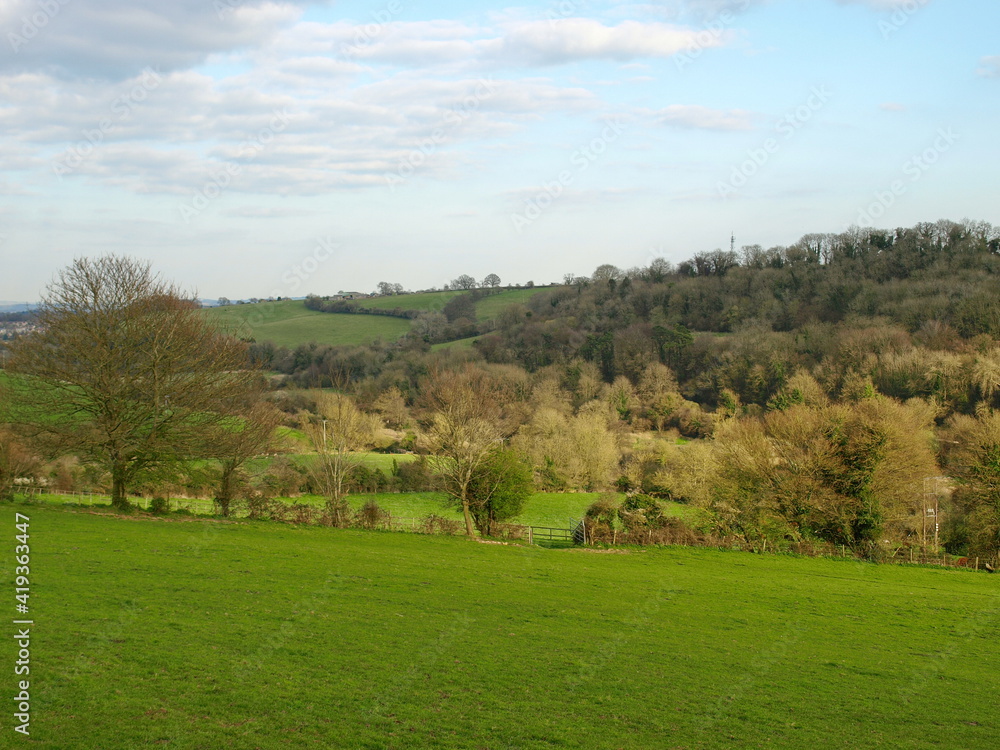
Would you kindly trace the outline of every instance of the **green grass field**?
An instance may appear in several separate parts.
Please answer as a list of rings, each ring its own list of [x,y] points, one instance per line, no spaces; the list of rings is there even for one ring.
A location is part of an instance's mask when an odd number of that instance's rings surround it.
[[[462,293],[458,291],[443,291],[373,298],[358,301],[361,306],[379,309],[389,309],[400,308],[404,310],[440,311],[450,299]],[[512,304],[523,303],[543,289],[537,288],[528,289],[506,289],[479,300],[475,306],[478,320],[488,320],[494,318],[506,307]]]
[[[1000,745],[997,693],[1000,686],[1000,580],[988,574],[678,548],[650,549],[617,554],[480,544],[462,538],[338,530],[268,523],[126,519],[79,511],[5,505],[2,512],[11,536],[2,553],[4,580],[13,601],[14,512],[30,515],[32,640],[30,657],[31,739],[7,739],[7,747],[128,749],[142,748],[635,748],[991,748]],[[15,664],[15,639],[7,637],[0,658]],[[8,668],[3,692],[16,695],[14,670]]]
[[[477,319],[482,320],[488,320],[496,317],[508,306],[514,304],[526,304],[531,297],[544,289],[538,288],[517,289],[505,290],[498,294],[488,296],[476,303]]]
[[[310,342],[337,346],[367,344],[379,339],[394,341],[409,330],[410,322],[397,318],[379,316],[323,313],[306,309],[302,301],[288,300],[280,302],[237,305],[207,309],[203,312],[224,329],[240,336],[254,338],[258,341],[271,341],[278,345],[291,347]]]
[[[313,342],[335,346],[368,344],[378,339],[392,342],[410,330],[410,322],[404,319],[377,315],[365,315],[324,313],[307,309],[302,300],[284,300],[280,302],[235,305],[205,309],[204,314],[224,329],[236,335],[292,348],[300,344]],[[358,300],[359,305],[378,309],[441,310],[447,302],[461,291],[435,292]],[[476,302],[477,317],[481,320],[492,319],[510,304],[524,303],[541,288],[505,290]],[[470,346],[473,338],[441,346]]]
[[[556,528],[570,528],[582,518],[590,504],[598,497],[597,493],[535,493],[527,500],[523,514],[510,522],[534,526]],[[347,497],[352,507],[358,510],[366,501],[373,500],[395,517],[420,519],[432,514],[455,519],[463,518],[461,512],[447,506],[445,494],[438,492],[354,494]],[[69,504],[83,503],[110,506],[110,498],[104,495],[86,496],[67,494],[50,493],[37,496],[42,503]],[[303,495],[292,498],[280,498],[287,503],[302,503],[320,507],[326,502],[322,496]],[[184,500],[175,500],[174,504],[196,507],[208,507],[209,500],[202,499],[192,504]],[[681,516],[687,507],[671,503],[665,503],[674,513]],[[393,458],[380,454],[367,454],[372,457]],[[396,457],[405,460],[406,455]]]
[[[391,309],[399,308],[405,310],[434,311],[440,312],[450,299],[462,293],[458,291],[441,291],[399,295],[359,300],[356,302],[359,306],[377,309]]]

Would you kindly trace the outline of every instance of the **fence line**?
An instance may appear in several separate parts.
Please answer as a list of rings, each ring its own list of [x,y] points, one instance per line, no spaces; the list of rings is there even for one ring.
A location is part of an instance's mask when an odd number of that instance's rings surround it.
[[[514,524],[497,524],[495,536],[506,539],[519,539],[535,545],[539,542],[571,542],[575,545],[595,543],[584,519],[576,523],[572,529]],[[459,534],[462,530],[460,521],[432,515],[424,518],[396,516],[386,512],[385,516],[368,523],[358,518],[348,526],[355,528],[422,533]],[[880,562],[892,564],[919,564],[969,568],[977,571],[1000,567],[1000,560],[984,558],[944,554],[934,555],[911,547],[898,549]],[[52,492],[44,488],[18,488],[14,494],[30,497],[44,495],[79,498],[78,505],[110,504],[110,497],[106,494],[70,491]],[[319,506],[282,503],[281,516],[272,520],[291,522],[314,523],[323,509]],[[856,556],[844,545],[823,544],[825,545],[793,545],[791,552],[805,556],[843,558]],[[217,508],[214,500],[199,498],[171,498],[167,500],[170,510],[183,510],[204,515],[216,515]],[[768,551],[746,543],[736,542],[728,544],[679,545],[709,547],[739,551],[762,552]],[[129,497],[129,502],[144,510],[149,510],[153,497]],[[251,514],[245,504],[239,503],[229,517],[247,519]],[[606,546],[618,546],[605,540],[597,541]]]

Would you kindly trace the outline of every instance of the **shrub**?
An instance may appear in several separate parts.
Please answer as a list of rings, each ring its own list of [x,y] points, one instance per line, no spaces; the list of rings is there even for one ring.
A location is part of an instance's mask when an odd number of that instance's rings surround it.
[[[350,525],[353,513],[351,508],[346,499],[342,498],[338,500],[328,498],[323,511],[318,520],[320,524],[340,528],[345,528]]]
[[[309,505],[300,503],[287,506],[288,510],[286,517],[293,523],[300,524],[311,524],[315,522],[319,513],[315,507]]]
[[[422,533],[430,534],[434,534],[438,533],[452,535],[459,533],[462,527],[461,521],[453,519],[445,518],[435,514],[430,514],[422,519],[420,529]]]
[[[168,500],[161,496],[154,496],[149,503],[148,511],[153,514],[158,515],[162,515],[168,513],[170,509]]]
[[[389,513],[383,509],[373,500],[368,500],[355,514],[355,524],[366,529],[373,529],[382,528],[388,526],[390,519]]]

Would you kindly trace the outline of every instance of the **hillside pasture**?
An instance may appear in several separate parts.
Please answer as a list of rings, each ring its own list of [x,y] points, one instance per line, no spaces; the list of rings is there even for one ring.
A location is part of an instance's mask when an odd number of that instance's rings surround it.
[[[31,518],[33,593],[31,615],[41,636],[31,642],[32,747],[126,749],[150,746],[181,748],[327,747],[348,748],[630,748],[986,748],[1000,745],[996,698],[1000,682],[1000,592],[996,575],[681,548],[632,550],[618,554],[481,544],[463,538],[290,526],[276,523],[120,518],[89,512],[7,505]],[[13,544],[1,556],[10,584]],[[3,656],[12,665],[17,645],[8,637]]]
[[[307,309],[301,300],[284,300],[280,302],[266,302],[204,309],[204,314],[229,333],[244,338],[252,338],[257,341],[271,341],[277,345],[293,348],[301,344],[313,342],[333,346],[361,345],[371,343],[376,340],[393,341],[409,331],[410,322],[399,318],[380,316],[324,313]]]

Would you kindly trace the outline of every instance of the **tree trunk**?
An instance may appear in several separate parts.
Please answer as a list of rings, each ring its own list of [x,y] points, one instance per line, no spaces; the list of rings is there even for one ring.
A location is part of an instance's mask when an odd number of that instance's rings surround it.
[[[229,517],[233,491],[232,490],[232,481],[236,467],[232,462],[223,462],[219,491],[216,498],[216,502],[223,517]]]
[[[126,469],[122,460],[117,460],[112,462],[112,494],[111,501],[114,508],[120,510],[129,510],[131,506],[127,498],[126,491]]]
[[[474,531],[472,518],[468,499],[463,492],[462,503],[462,507],[466,528],[467,535],[471,537],[474,536]]]

